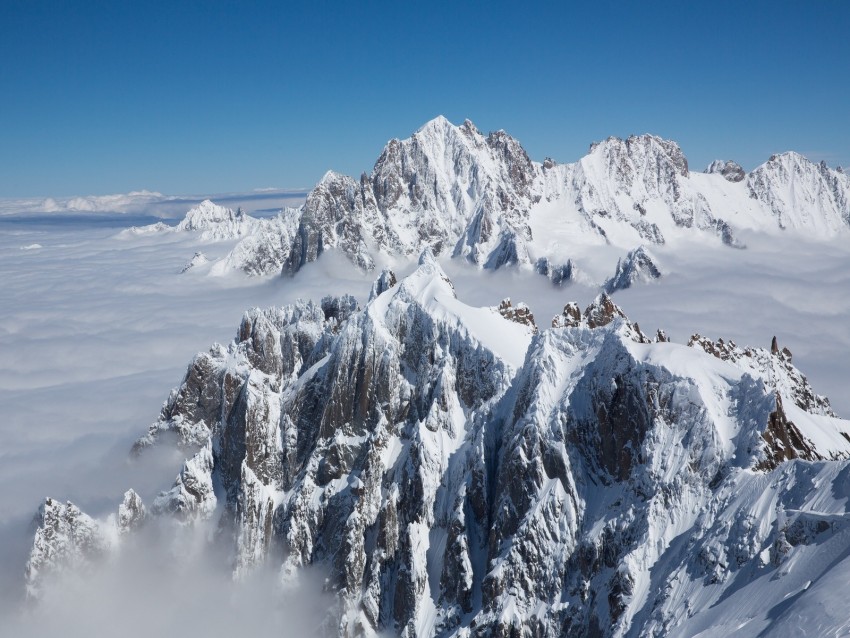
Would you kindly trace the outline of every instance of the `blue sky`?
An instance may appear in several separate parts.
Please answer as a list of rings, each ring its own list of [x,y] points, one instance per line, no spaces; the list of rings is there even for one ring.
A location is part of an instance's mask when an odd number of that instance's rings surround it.
[[[503,128],[520,140],[534,159],[577,160],[593,140],[650,131],[679,142],[695,170],[717,157],[735,159],[750,169],[775,152],[792,149],[834,165],[850,163],[850,2],[556,2],[529,7],[517,2],[160,2],[1,0],[0,21],[0,197],[95,194],[147,189],[173,194],[230,192],[267,187],[309,188],[329,168],[354,175],[370,169],[388,138],[406,136],[439,113],[458,123],[470,117],[483,132]]]

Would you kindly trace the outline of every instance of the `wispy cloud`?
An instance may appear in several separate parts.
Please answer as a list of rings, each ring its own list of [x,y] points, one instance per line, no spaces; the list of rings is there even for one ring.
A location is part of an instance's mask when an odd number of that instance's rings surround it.
[[[208,198],[220,204],[235,207],[240,206],[248,212],[258,210],[262,211],[300,205],[306,197],[308,190],[302,189],[262,188],[247,192],[240,192],[175,196],[143,190],[122,194],[34,198],[0,199],[0,216],[33,215],[56,215],[79,214],[102,215],[106,214],[141,215],[168,219],[182,216],[188,209]]]

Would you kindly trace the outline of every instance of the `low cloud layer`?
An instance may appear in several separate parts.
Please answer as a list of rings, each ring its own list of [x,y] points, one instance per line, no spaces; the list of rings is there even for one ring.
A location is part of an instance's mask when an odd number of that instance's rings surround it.
[[[25,555],[32,537],[28,525],[44,496],[73,501],[93,516],[103,517],[115,511],[126,488],[136,489],[148,504],[158,491],[169,487],[183,460],[177,453],[163,449],[134,464],[126,457],[133,440],[143,434],[196,352],[233,338],[244,309],[350,292],[364,304],[375,273],[364,276],[338,255],[327,254],[292,278],[249,279],[237,272],[222,278],[178,272],[198,248],[213,259],[225,255],[233,243],[201,245],[188,233],[117,240],[116,229],[85,221],[57,225],[20,219],[0,225],[0,404],[5,408],[0,423],[0,481],[6,487],[0,494],[0,635],[58,636],[249,635],[308,635],[332,602],[322,594],[323,575],[309,573],[297,588],[281,588],[276,568],[233,586],[227,553],[207,548],[207,538],[174,546],[180,530],[152,527],[136,543],[88,574],[65,574],[37,608],[24,608],[21,599]],[[744,238],[747,250],[691,244],[653,250],[669,274],[655,283],[616,293],[616,301],[647,333],[663,327],[674,340],[684,344],[693,332],[734,340],[741,345],[768,346],[773,335],[794,353],[794,361],[820,393],[829,395],[839,416],[850,417],[850,400],[845,392],[850,346],[845,317],[850,316],[849,248],[839,242],[806,243],[780,235]],[[512,271],[483,272],[453,260],[445,265],[460,298],[473,305],[494,306],[504,297],[528,303],[543,328],[568,300],[587,305],[598,290],[577,285],[559,289],[537,274]],[[39,250],[19,250],[37,242]]]
[[[0,198],[0,218],[7,216],[23,216],[29,218],[41,215],[53,220],[59,217],[72,215],[92,217],[114,214],[167,219],[179,218],[189,209],[205,199],[213,199],[216,203],[233,208],[240,207],[247,211],[262,214],[272,214],[281,208],[301,205],[306,197],[306,190],[264,188],[243,193],[224,193],[209,195],[193,195],[171,196],[149,191],[136,191],[123,194],[33,198]]]
[[[40,602],[19,604],[0,618],[0,634],[24,638],[35,637],[91,638],[121,635],[127,638],[148,638],[152,636],[280,636],[283,627],[287,636],[320,636],[334,604],[333,596],[323,591],[324,574],[309,568],[284,585],[276,569],[260,570],[238,583],[232,580],[226,553],[212,541],[216,530],[199,527],[184,527],[164,521],[154,521],[122,546],[117,553],[84,570],[64,573],[47,582]]]

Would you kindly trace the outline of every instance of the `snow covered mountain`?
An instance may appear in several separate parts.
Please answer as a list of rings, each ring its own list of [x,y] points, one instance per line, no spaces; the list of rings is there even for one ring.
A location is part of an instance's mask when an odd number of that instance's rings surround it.
[[[441,116],[421,127],[410,139],[389,141],[370,175],[362,175],[358,180],[332,172],[327,173],[308,197],[303,209],[298,234],[287,270],[294,272],[329,248],[339,248],[359,267],[370,270],[377,253],[410,257],[428,246],[437,254],[448,252],[493,269],[507,263],[528,262],[525,244],[532,237],[527,224],[528,211],[537,198],[532,189],[538,171],[518,142],[501,131],[485,137],[468,120],[458,128]]]
[[[159,519],[175,519],[188,526],[213,521],[219,541],[230,547],[237,579],[271,562],[285,581],[310,564],[325,566],[338,606],[328,611],[336,635],[469,636],[579,636],[694,635],[704,630],[753,636],[781,626],[790,614],[804,622],[807,592],[834,580],[850,547],[846,494],[850,493],[850,422],[838,419],[775,341],[767,350],[693,336],[687,346],[649,338],[604,292],[583,311],[572,303],[542,331],[526,306],[505,300],[498,308],[474,308],[462,303],[429,249],[411,275],[399,281],[391,271],[382,272],[364,309],[350,296],[246,312],[233,343],[198,355],[133,453],[144,454],[154,445],[177,445],[189,455],[173,484],[146,509],[130,491],[115,518],[97,522],[72,507],[48,499],[39,514],[27,585],[36,597],[45,574],[68,565],[81,570],[123,543],[117,531]],[[822,617],[821,628],[840,627],[847,615],[838,608]]]
[[[686,158],[677,143],[651,135],[607,139],[592,145],[589,154],[573,164],[532,161],[518,141],[503,131],[483,135],[468,119],[459,127],[438,116],[405,140],[393,139],[386,145],[371,173],[358,179],[329,171],[313,189],[300,209],[286,212],[275,222],[218,225],[213,237],[248,235],[213,271],[219,273],[238,268],[251,274],[294,273],[329,249],[339,250],[362,270],[372,270],[378,262],[415,257],[426,248],[493,269],[514,263],[524,268],[546,263],[546,272],[583,271],[588,246],[609,245],[625,253],[644,245],[662,245],[686,237],[716,237],[729,246],[742,247],[736,233],[743,228],[772,233],[784,230],[820,237],[847,232],[850,227],[850,179],[843,171],[816,164],[795,153],[776,155],[747,175],[736,163],[716,161],[703,173],[690,173]]]
[[[490,269],[511,265],[538,271],[559,285],[576,280],[605,287],[611,284],[601,272],[610,272],[633,251],[695,238],[710,245],[716,238],[729,247],[744,247],[738,236],[742,230],[772,233],[786,231],[817,238],[839,235],[850,231],[850,178],[842,170],[812,163],[795,152],[776,155],[747,175],[736,162],[715,160],[703,173],[691,173],[681,148],[674,142],[651,135],[607,139],[591,145],[589,154],[573,164],[532,161],[518,141],[501,130],[485,136],[468,120],[458,127],[438,116],[405,140],[391,139],[370,172],[356,179],[330,170],[310,192],[301,208],[284,210],[274,219],[257,219],[206,201],[189,211],[175,228],[161,223],[123,231],[123,236],[168,232],[197,231],[200,242],[241,241],[203,271],[219,275],[238,269],[250,275],[293,274],[329,250],[339,251],[363,271],[414,258],[426,248]],[[607,246],[609,250],[593,253],[593,246]]]
[[[814,164],[798,153],[788,152],[773,156],[748,176],[747,186],[752,198],[758,200],[774,214],[780,228],[802,230],[824,236],[833,235],[845,229],[850,222],[850,205],[847,200],[850,195],[850,178],[844,172],[831,169],[823,162]]]
[[[197,232],[202,242],[214,242],[242,237],[253,234],[257,229],[260,221],[251,217],[239,209],[235,211],[231,209],[218,205],[207,199],[189,210],[177,225],[171,226],[162,222],[140,227],[132,227],[122,232],[119,236],[126,237],[136,235],[146,235],[167,232]]]

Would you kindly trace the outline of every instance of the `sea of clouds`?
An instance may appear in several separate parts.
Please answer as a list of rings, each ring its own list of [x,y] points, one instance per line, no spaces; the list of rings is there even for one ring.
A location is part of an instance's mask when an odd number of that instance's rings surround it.
[[[199,245],[197,236],[179,232],[120,238],[119,230],[137,221],[134,212],[93,216],[7,214],[0,223],[0,485],[0,635],[96,636],[129,635],[175,634],[177,626],[190,635],[278,635],[282,621],[302,630],[291,635],[309,635],[329,602],[322,592],[322,574],[309,573],[300,587],[282,588],[274,568],[234,587],[225,555],[208,549],[203,539],[181,538],[188,532],[154,526],[96,572],[84,575],[67,574],[38,607],[23,603],[23,568],[32,538],[31,519],[45,496],[72,501],[96,518],[115,511],[125,490],[133,487],[148,505],[159,490],[169,487],[183,460],[175,451],[158,450],[138,461],[128,459],[131,444],[155,419],[171,388],[178,385],[192,356],[215,342],[227,343],[234,337],[244,310],[252,306],[282,305],[298,299],[350,292],[364,305],[375,274],[361,274],[340,256],[330,253],[295,276],[251,279],[237,272],[225,277],[207,276],[203,270],[179,274],[196,249],[213,259],[225,256],[233,242]],[[773,335],[794,353],[794,363],[808,376],[816,391],[829,396],[838,415],[850,417],[850,329],[850,248],[845,241],[811,242],[780,234],[744,237],[749,248],[741,250],[692,242],[653,249],[667,275],[659,281],[616,293],[615,300],[649,334],[662,327],[674,341],[685,342],[693,332],[767,348]],[[475,306],[495,306],[503,298],[528,302],[541,328],[569,301],[588,304],[599,289],[580,285],[556,288],[540,275],[512,270],[482,272],[457,261],[443,260],[460,299]],[[413,268],[408,264],[398,266],[399,275]]]

